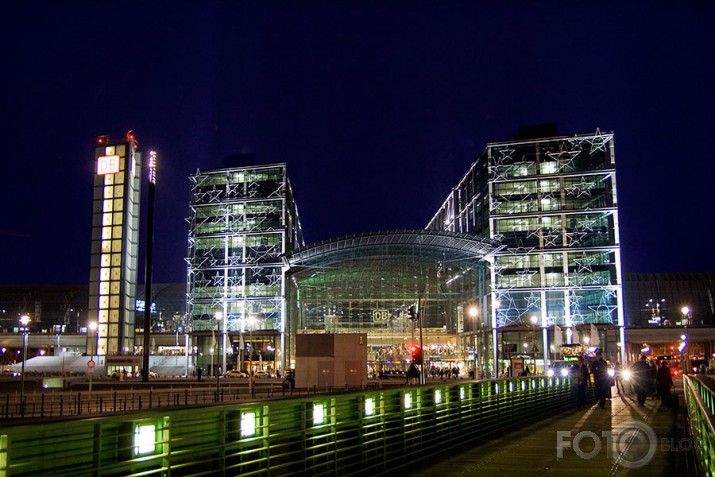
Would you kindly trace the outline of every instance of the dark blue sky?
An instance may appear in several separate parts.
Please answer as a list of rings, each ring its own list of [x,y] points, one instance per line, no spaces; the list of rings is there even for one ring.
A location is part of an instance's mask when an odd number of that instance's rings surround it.
[[[155,148],[160,156],[156,197],[155,282],[184,281],[190,175],[200,168],[221,167],[225,155],[251,152],[262,162],[287,162],[308,243],[362,231],[424,227],[452,188],[489,142],[508,139],[520,125],[558,121],[562,133],[614,130],[624,271],[715,271],[715,257],[706,244],[712,243],[714,154],[707,144],[712,132],[714,35],[712,2],[337,2],[42,2],[15,2],[12,11],[0,20],[2,59],[0,116],[4,156],[0,161],[0,283],[82,283],[88,280],[94,143],[99,134],[120,138],[132,128],[143,150]]]

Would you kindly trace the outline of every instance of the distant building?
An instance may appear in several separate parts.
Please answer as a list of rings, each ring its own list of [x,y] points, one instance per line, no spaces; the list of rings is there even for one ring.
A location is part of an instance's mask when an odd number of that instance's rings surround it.
[[[197,342],[198,366],[210,371],[217,368],[228,369],[268,368],[285,369],[285,356],[280,352],[288,347],[285,270],[284,254],[303,244],[302,231],[285,164],[273,164],[201,170],[190,177],[190,201],[187,296],[187,310]]]
[[[689,326],[715,325],[715,273],[684,273],[680,272],[638,273],[625,273],[624,284],[625,305],[624,309],[628,326],[644,327],[681,325],[687,318]],[[684,316],[683,310],[686,306],[689,312],[688,316]]]
[[[98,328],[92,333],[98,333],[98,339],[90,340],[97,349],[90,350],[90,354],[107,355],[131,354],[134,350],[135,316],[135,305],[139,243],[139,225],[142,167],[141,154],[138,150],[138,143],[130,130],[123,141],[113,142],[106,136],[100,136],[95,149],[96,172],[94,182],[88,316],[88,321],[98,323]]]
[[[484,151],[454,188],[428,225],[428,229],[475,234],[499,241],[507,246],[495,254],[490,276],[490,305],[483,315],[483,325],[492,331],[491,350],[496,361],[518,353],[533,357],[558,350],[560,344],[587,338],[605,346],[606,339],[624,343],[624,320],[613,134],[599,132],[569,136],[533,137],[532,130],[509,141],[489,143]],[[506,335],[507,331],[520,329],[526,333]],[[599,334],[594,337],[591,325],[596,325]],[[609,339],[605,330],[615,330]]]

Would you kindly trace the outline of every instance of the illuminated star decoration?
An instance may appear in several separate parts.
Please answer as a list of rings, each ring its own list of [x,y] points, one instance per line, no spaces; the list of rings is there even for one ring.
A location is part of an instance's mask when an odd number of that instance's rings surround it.
[[[525,297],[527,310],[539,310],[540,308],[540,296],[535,294],[535,292],[531,292],[529,296]]]
[[[544,234],[544,248],[552,248],[557,247],[561,245],[561,237],[562,239],[561,233],[551,231],[548,232],[550,233]]]
[[[585,177],[581,177],[580,182],[571,184],[566,188],[566,194],[570,196],[574,196],[579,197],[584,196],[591,196],[591,189],[595,188],[598,182],[594,181],[588,181]]]
[[[592,219],[587,216],[582,218],[578,219],[575,229],[581,230],[585,232],[593,232],[595,226],[598,225],[599,221],[598,219]]]
[[[605,152],[606,146],[610,141],[612,137],[610,136],[605,136],[601,133],[600,129],[597,129],[595,135],[584,139],[585,143],[590,145],[589,153],[592,154],[597,151],[601,151]]]
[[[580,151],[572,151],[562,150],[557,152],[552,151],[546,152],[546,155],[552,159],[558,162],[559,166],[559,171],[571,170],[574,168],[573,164],[575,159],[580,153]]]
[[[577,273],[588,272],[592,272],[592,265],[597,262],[597,258],[591,255],[584,253],[579,257],[574,260],[574,261],[578,267],[577,269]]]
[[[576,247],[581,245],[581,241],[587,234],[584,232],[574,230],[573,232],[566,232],[567,242],[568,246],[572,247]]]
[[[606,300],[608,296],[602,296],[599,305],[595,306],[591,305],[588,307],[594,314],[597,318],[600,316],[607,316],[612,323],[612,319],[611,312],[618,307],[610,304]]]
[[[512,156],[516,149],[505,148],[498,151],[500,156],[495,159],[495,165],[498,166],[504,165],[508,161],[514,161]]]
[[[539,272],[535,270],[531,270],[527,268],[517,272],[517,274],[520,278],[521,286],[531,286],[532,281],[532,277]]]

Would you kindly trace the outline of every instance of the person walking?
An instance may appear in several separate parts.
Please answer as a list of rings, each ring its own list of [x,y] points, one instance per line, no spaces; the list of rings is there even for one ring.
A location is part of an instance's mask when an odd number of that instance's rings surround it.
[[[576,387],[576,401],[577,409],[581,409],[585,408],[586,401],[585,400],[588,383],[590,379],[590,374],[584,358],[583,356],[579,356],[577,362],[573,367],[571,371],[572,380]]]
[[[671,389],[673,386],[672,376],[667,361],[663,360],[661,363],[656,376],[656,388],[662,404],[666,405],[670,405],[671,399]]]
[[[609,396],[610,392],[610,377],[608,374],[609,367],[607,362],[603,359],[601,350],[596,353],[596,361],[591,366],[591,371],[594,376],[594,380],[596,396],[599,402],[599,406],[604,409],[606,400]]]
[[[634,386],[637,397],[637,401],[640,406],[644,406],[648,395],[651,391],[650,367],[646,361],[647,357],[645,355],[641,355],[640,360],[634,364],[632,370],[634,382]]]

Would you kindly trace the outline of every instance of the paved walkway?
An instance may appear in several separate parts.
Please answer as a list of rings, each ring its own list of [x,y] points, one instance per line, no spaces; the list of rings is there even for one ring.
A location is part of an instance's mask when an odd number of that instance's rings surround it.
[[[677,411],[662,405],[659,400],[649,399],[644,407],[639,406],[634,395],[619,395],[613,387],[613,400],[607,401],[604,410],[595,404],[582,410],[571,409],[551,419],[528,425],[523,428],[456,451],[450,456],[420,466],[410,471],[410,476],[433,477],[543,476],[583,477],[598,476],[620,477],[625,476],[693,476],[689,454],[683,450],[689,447],[690,441],[685,438],[682,387],[682,382],[678,380],[675,391],[679,396],[679,406]],[[609,447],[609,437],[613,445]]]

